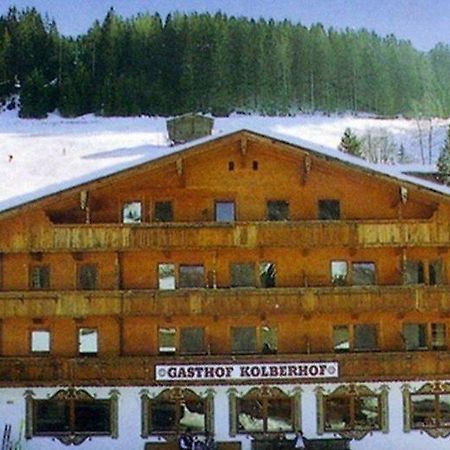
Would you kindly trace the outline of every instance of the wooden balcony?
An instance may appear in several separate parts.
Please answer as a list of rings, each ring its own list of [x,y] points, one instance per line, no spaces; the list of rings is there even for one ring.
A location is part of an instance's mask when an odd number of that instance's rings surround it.
[[[283,247],[307,249],[321,247],[346,247],[350,248],[432,246],[446,247],[450,245],[450,224],[426,220],[406,220],[404,221],[313,221],[291,222],[239,222],[231,224],[215,223],[194,223],[146,224],[133,225],[107,224],[48,225],[39,227],[30,227],[19,235],[12,234],[4,238],[0,244],[0,252],[88,251],[107,250],[118,251],[148,249],[204,249],[238,247],[244,248]]]
[[[298,363],[314,361],[338,361],[340,376],[332,381],[336,383],[349,382],[426,380],[448,379],[450,375],[450,356],[449,352],[424,351],[417,352],[350,353],[346,354],[307,354],[235,356],[190,356],[188,360],[182,357],[156,357],[66,358],[42,357],[0,358],[0,387],[62,386],[150,386],[156,384],[154,370],[156,364],[187,364],[231,364],[263,362],[268,363]],[[292,380],[268,380],[267,383],[292,383]],[[320,379],[311,382],[321,383]],[[201,384],[209,384],[203,380]]]
[[[403,314],[410,312],[426,312],[434,314],[450,314],[450,286],[373,286],[361,287],[284,288],[264,289],[259,288],[233,289],[206,289],[163,291],[151,290],[129,291],[13,291],[0,293],[0,318],[17,317],[61,317],[106,316],[126,317],[133,316],[213,316],[218,314],[222,316],[249,315],[258,315],[262,312],[270,316],[292,314],[308,315],[315,314],[335,314],[342,313],[355,314],[373,312]]]

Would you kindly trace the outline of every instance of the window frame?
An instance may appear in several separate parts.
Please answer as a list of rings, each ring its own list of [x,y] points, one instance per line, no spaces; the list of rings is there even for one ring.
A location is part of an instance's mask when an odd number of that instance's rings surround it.
[[[48,355],[51,353],[52,345],[52,334],[49,328],[35,328],[30,330],[29,339],[29,348],[30,354],[39,356],[43,356]],[[33,334],[38,332],[45,333],[43,332],[48,333],[48,350],[33,350]]]
[[[450,436],[450,422],[448,425],[440,422],[441,415],[440,406],[440,396],[448,396],[450,399],[450,384],[438,381],[427,383],[413,391],[409,385],[404,385],[402,390],[403,398],[404,422],[404,432],[408,433],[412,431],[423,433],[423,432],[434,438],[440,437],[444,438]],[[432,419],[436,422],[420,426],[414,423],[414,407],[412,397],[421,395],[433,397],[434,409],[435,414]]]
[[[377,272],[377,265],[375,261],[351,261],[350,264],[351,276],[352,286],[372,286],[377,285],[377,278],[378,280]],[[355,270],[354,266],[357,265],[373,265],[373,282],[368,284],[366,283],[355,283]]]
[[[380,329],[378,323],[366,323],[363,322],[359,323],[337,323],[332,325],[331,330],[331,338],[332,348],[335,353],[342,353],[353,352],[358,353],[371,352],[375,352],[379,351]],[[355,329],[357,325],[363,327],[363,326],[372,327],[375,332],[375,348],[363,348],[356,345],[356,333]],[[347,348],[337,349],[335,339],[335,331],[337,327],[347,328],[348,332],[348,337],[349,347]]]
[[[173,200],[155,200],[153,206],[152,211],[153,209],[153,222],[160,223],[170,223],[175,221],[174,207],[174,203]],[[157,205],[162,205],[164,204],[170,204],[170,219],[168,220],[159,218],[157,212]]]
[[[179,355],[199,355],[207,353],[208,343],[207,329],[203,326],[185,326],[181,327],[162,325],[157,327],[157,339],[158,355],[162,356]],[[203,345],[201,350],[189,352],[182,349],[182,337],[183,331],[188,329],[193,329],[202,330],[203,338]],[[161,341],[160,336],[161,330],[165,330],[163,329],[174,330],[174,341],[173,350],[170,350],[168,346],[166,350],[162,350]]]
[[[77,281],[76,285],[78,290],[86,291],[95,290],[99,289],[99,271],[98,264],[94,263],[80,263],[78,264],[77,265]],[[94,287],[83,287],[82,285],[81,278],[81,274],[84,267],[92,267],[95,271],[95,278]]]
[[[290,405],[290,409],[289,420],[292,427],[288,430],[282,430],[283,433],[293,433],[301,429],[301,390],[297,388],[290,394],[283,391],[280,387],[264,386],[260,387],[254,387],[250,389],[244,394],[238,395],[235,389],[230,390],[229,398],[230,406],[230,436],[242,435],[261,436],[266,436],[270,435],[275,436],[280,433],[280,429],[272,430],[268,427],[269,415],[270,400],[278,400],[289,401]],[[241,425],[239,417],[242,408],[241,401],[255,401],[260,402],[262,411],[262,430],[246,430]]]
[[[238,262],[232,262],[229,264],[230,288],[237,289],[256,288],[256,266],[255,262],[251,261],[240,261]],[[247,266],[252,267],[252,284],[245,284],[242,282],[236,283],[233,276],[233,268],[239,266]]]
[[[206,288],[206,275],[205,265],[203,264],[184,264],[184,263],[178,265],[178,288],[181,289],[202,289]],[[182,274],[182,270],[189,268],[202,268],[203,273],[202,284],[203,285],[188,286],[182,285],[184,284],[184,280]]]
[[[252,325],[244,326],[241,325],[237,326],[230,326],[230,349],[231,353],[235,355],[254,354],[277,354],[279,347],[278,343],[279,331],[278,326],[274,325],[264,325],[256,326]],[[237,349],[234,344],[235,340],[234,333],[243,329],[254,329],[254,342],[255,344],[253,349]],[[271,348],[269,343],[264,338],[264,329],[271,330],[275,332],[275,348]],[[265,344],[267,344],[267,349]]]
[[[118,439],[118,399],[119,393],[115,388],[111,391],[109,397],[105,398],[98,398],[81,389],[70,388],[68,389],[60,389],[53,396],[46,398],[34,398],[34,393],[30,390],[26,391],[25,396],[25,407],[26,411],[25,430],[25,439],[42,438],[47,438],[49,437],[57,439],[65,445],[78,445],[89,438],[107,436],[113,439]],[[87,402],[107,404],[109,416],[109,431],[76,431],[76,404],[84,404]],[[68,429],[61,431],[37,431],[38,421],[38,405],[46,402],[60,402],[68,406],[69,411],[68,420]]]
[[[236,222],[237,218],[236,204],[235,200],[215,200],[214,203],[214,221],[217,223],[232,223]],[[218,212],[218,205],[222,205],[223,204],[232,204],[233,206],[233,218],[230,220],[218,220],[217,214]]]
[[[145,215],[144,214],[144,203],[140,200],[129,200],[122,202],[121,215],[121,223],[124,225],[137,225],[143,223]],[[134,204],[139,204],[139,220],[136,221],[134,220],[127,221],[125,217],[125,209],[128,205],[129,206]]]
[[[342,286],[347,285],[349,284],[350,272],[350,267],[351,267],[348,261],[343,259],[332,259],[334,260],[330,260],[330,274],[331,284],[334,286]],[[333,265],[337,263],[341,263],[345,264],[346,268],[344,277],[337,278],[333,277]]]
[[[324,199],[318,199],[317,204],[317,219],[321,221],[333,221],[342,220],[341,201],[338,199],[331,199],[328,198]],[[322,213],[324,212],[322,208],[325,208],[325,203],[333,203],[333,213],[334,211],[334,207],[337,205],[338,212],[337,217],[324,217],[327,215]]]
[[[387,433],[389,424],[388,415],[388,388],[385,384],[377,390],[373,390],[364,385],[354,384],[347,384],[338,387],[332,391],[319,387],[316,392],[318,409],[317,410],[318,435],[322,435],[328,433],[336,434],[346,438],[361,439],[368,434],[375,432]],[[326,407],[327,399],[334,399],[344,398],[349,399],[349,425],[341,428],[333,427],[327,424],[327,419],[328,415]],[[357,410],[355,406],[359,398],[364,398],[367,397],[375,397],[377,401],[378,411],[377,418],[373,426],[357,426]]]
[[[51,270],[50,265],[46,264],[31,264],[29,267],[29,288],[32,290],[47,290],[51,289]],[[46,271],[46,275],[44,276],[44,280],[47,282],[42,286],[35,286],[33,282],[34,276],[33,278],[33,274],[34,270],[42,270]],[[39,279],[41,278],[40,276]]]
[[[79,326],[81,327],[77,327],[77,338],[78,336],[77,343],[77,353],[79,357],[96,357],[99,355],[100,349],[100,335],[97,327]],[[81,351],[81,334],[82,330],[86,330],[95,331],[96,341],[96,351],[91,351],[87,352],[85,351]]]
[[[284,222],[289,221],[291,220],[290,201],[285,199],[267,199],[266,202],[266,219],[267,221],[276,222]],[[270,205],[276,203],[284,203],[287,208],[287,217],[275,217],[271,214],[270,209]]]
[[[160,291],[172,291],[177,289],[178,287],[177,272],[177,264],[172,262],[158,262],[156,268],[157,285],[157,289]],[[173,266],[173,279],[174,283],[173,284],[174,286],[170,288],[163,288],[161,287],[160,278],[160,266]]]
[[[201,435],[214,434],[214,391],[210,388],[203,395],[196,392],[190,388],[175,387],[173,388],[166,388],[161,391],[155,396],[150,397],[147,391],[142,391],[141,396],[141,407],[142,411],[141,430],[141,437],[146,438],[153,436],[179,436],[185,429],[180,424],[180,413],[182,404],[186,401],[187,395],[197,399],[197,401],[202,402],[205,413],[204,431],[200,431],[194,430],[196,435]],[[173,403],[175,407],[176,416],[174,422],[175,426],[171,429],[160,430],[156,429],[152,426],[153,418],[153,407],[158,401],[162,402]]]

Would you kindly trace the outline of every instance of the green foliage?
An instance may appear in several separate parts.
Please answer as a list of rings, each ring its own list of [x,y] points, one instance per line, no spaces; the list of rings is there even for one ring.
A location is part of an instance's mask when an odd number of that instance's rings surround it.
[[[447,130],[447,135],[443,146],[441,150],[440,155],[437,162],[438,176],[438,180],[446,185],[450,185],[450,125]]]
[[[355,156],[362,157],[362,143],[360,139],[352,132],[350,128],[346,128],[339,144],[338,149],[343,152]]]
[[[450,47],[440,44],[428,53],[418,51],[407,41],[398,40],[393,36],[382,38],[366,30],[342,30],[326,29],[319,23],[309,28],[286,21],[281,22],[230,17],[223,14],[191,14],[173,13],[163,20],[158,14],[140,14],[129,19],[122,18],[111,8],[102,22],[95,22],[87,32],[76,39],[59,35],[55,23],[44,19],[33,7],[20,12],[12,7],[7,14],[0,17],[0,99],[19,92],[23,98],[22,115],[41,115],[55,108],[69,116],[93,112],[108,115],[127,115],[144,114],[168,116],[194,110],[226,115],[233,111],[253,111],[269,115],[318,110],[327,112],[364,111],[387,115],[403,114],[417,117],[446,116],[450,114]],[[33,108],[29,101],[38,101],[38,107]]]
[[[44,118],[47,116],[48,106],[48,100],[49,100],[47,87],[45,84],[45,79],[41,71],[34,68],[30,75],[25,80],[21,93],[21,100],[20,117],[25,118]]]

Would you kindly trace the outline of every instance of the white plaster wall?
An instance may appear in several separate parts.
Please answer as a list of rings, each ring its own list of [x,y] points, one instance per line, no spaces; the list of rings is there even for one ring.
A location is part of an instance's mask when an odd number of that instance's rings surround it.
[[[434,439],[419,431],[403,432],[403,408],[401,387],[404,383],[389,383],[389,433],[376,432],[358,441],[352,441],[351,450],[448,450],[450,446],[450,438],[440,438]],[[141,439],[141,405],[140,396],[141,388],[119,388],[119,438],[95,437],[76,447],[81,450],[143,450],[145,442],[157,441],[158,438]],[[20,427],[25,418],[25,389],[0,389],[0,440],[2,436],[5,422],[12,425],[12,439],[14,443],[18,437]],[[229,437],[228,386],[215,386],[215,432],[217,441],[241,441],[243,450],[251,450],[251,439],[246,436]],[[316,434],[317,418],[315,385],[302,385],[302,428],[307,438],[321,438]],[[22,437],[22,449],[31,450],[49,450],[70,448],[51,438],[35,438],[25,441]],[[44,398],[55,393],[60,388],[32,388],[36,398]],[[88,392],[101,398],[109,397],[111,388],[85,388]],[[244,393],[253,386],[235,386],[240,394]],[[376,390],[383,384],[380,383],[366,383],[369,388]],[[159,393],[164,388],[148,388],[150,395]],[[338,384],[322,384],[322,388],[333,390]],[[422,386],[424,382],[409,383],[413,390]],[[280,387],[289,392],[299,386],[285,385]],[[207,387],[194,387],[194,391],[205,394]],[[333,437],[328,432],[323,437]]]

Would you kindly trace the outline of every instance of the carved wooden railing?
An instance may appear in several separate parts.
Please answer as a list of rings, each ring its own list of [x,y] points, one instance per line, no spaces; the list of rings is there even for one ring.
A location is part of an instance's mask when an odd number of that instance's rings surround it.
[[[238,311],[243,311],[247,314],[260,314],[263,310],[267,315],[292,314],[323,314],[383,312],[402,314],[425,311],[445,315],[450,313],[450,286],[415,286],[324,287],[320,288],[285,288],[263,289],[259,288],[231,289],[207,289],[164,291],[151,290],[107,291],[18,291],[0,292],[0,318],[17,317],[47,317],[52,316],[69,317],[92,316],[123,316],[208,315],[233,316]]]
[[[6,357],[0,358],[0,387],[27,386],[59,386],[63,385],[78,386],[148,386],[156,384],[154,369],[156,364],[184,364],[208,364],[271,363],[291,363],[337,361],[339,366],[339,377],[333,378],[333,382],[404,381],[422,379],[450,379],[450,353],[445,351],[431,351],[409,352],[400,352],[317,354],[301,354],[234,356],[231,360],[230,355],[214,356],[189,356],[188,361],[182,357],[109,357],[72,358],[54,357]],[[267,379],[267,383],[294,382],[296,381],[279,379],[274,380]],[[316,383],[321,380],[314,379],[309,381]],[[301,383],[309,382],[302,378]],[[201,380],[202,385],[209,382]]]
[[[291,222],[238,222],[233,224],[211,223],[186,223],[123,225],[117,224],[31,225],[16,233],[12,230],[2,235],[0,242],[0,252],[38,251],[74,251],[152,249],[201,249],[239,247],[245,248],[278,247],[300,248],[304,249],[336,246],[353,248],[375,247],[450,246],[450,224],[426,220],[382,221],[368,220],[370,221],[313,221]]]

